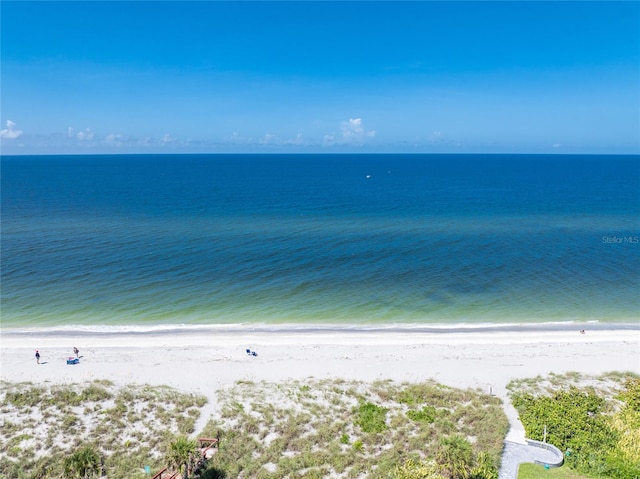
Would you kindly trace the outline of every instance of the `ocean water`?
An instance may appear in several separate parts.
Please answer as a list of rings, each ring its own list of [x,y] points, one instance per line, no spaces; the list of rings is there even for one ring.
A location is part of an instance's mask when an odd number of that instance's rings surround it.
[[[584,322],[637,324],[640,314],[640,156],[431,155],[157,155],[1,157],[1,312],[3,329],[139,330],[184,327],[344,328],[435,327]]]

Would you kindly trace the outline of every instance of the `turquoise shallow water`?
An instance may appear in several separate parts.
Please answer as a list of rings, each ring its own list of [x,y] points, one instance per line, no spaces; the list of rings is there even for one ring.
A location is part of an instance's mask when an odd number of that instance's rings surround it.
[[[2,157],[2,328],[85,328],[101,330],[147,327],[245,325],[274,328],[316,325],[328,327],[410,327],[587,321],[637,323],[640,309],[640,161],[639,157],[567,156],[290,155],[158,156]]]

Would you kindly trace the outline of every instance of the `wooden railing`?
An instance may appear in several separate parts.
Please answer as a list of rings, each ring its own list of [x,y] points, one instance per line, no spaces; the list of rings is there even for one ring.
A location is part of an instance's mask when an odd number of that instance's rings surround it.
[[[170,468],[166,467],[154,475],[151,479],[173,479],[177,478],[180,474],[179,472],[169,471],[168,469]],[[165,475],[162,474],[167,474]]]
[[[166,472],[168,468],[166,467],[160,471],[155,475],[151,478],[154,479],[162,479],[162,474]]]
[[[218,447],[219,439],[217,438],[198,438],[199,446],[201,450],[201,457],[206,458],[207,452],[214,449]]]

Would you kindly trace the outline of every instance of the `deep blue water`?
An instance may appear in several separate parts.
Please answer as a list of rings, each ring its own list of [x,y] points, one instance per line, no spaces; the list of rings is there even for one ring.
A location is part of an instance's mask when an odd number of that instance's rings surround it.
[[[147,325],[285,324],[356,325],[433,325],[570,321],[636,322],[640,314],[640,156],[397,155],[124,155],[102,156],[1,157],[2,240],[2,328],[82,325],[101,328]]]

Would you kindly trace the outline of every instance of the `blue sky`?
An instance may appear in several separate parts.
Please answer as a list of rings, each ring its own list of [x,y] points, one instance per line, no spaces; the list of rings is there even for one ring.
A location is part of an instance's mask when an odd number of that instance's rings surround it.
[[[355,152],[640,153],[640,2],[415,2],[116,2],[1,2],[1,146],[3,154],[207,152]]]

